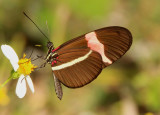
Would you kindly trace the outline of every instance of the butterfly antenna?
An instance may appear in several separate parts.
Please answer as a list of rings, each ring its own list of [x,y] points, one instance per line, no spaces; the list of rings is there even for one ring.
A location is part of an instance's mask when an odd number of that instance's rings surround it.
[[[49,39],[41,30],[31,18],[24,12],[22,13],[35,25],[38,29],[46,38],[50,43]]]
[[[49,35],[50,33],[47,20],[46,19],[46,24],[48,32]]]

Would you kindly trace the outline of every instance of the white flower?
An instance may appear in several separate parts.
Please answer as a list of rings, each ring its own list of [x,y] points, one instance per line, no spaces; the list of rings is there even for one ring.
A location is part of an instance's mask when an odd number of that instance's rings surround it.
[[[31,59],[29,59],[25,58],[25,54],[22,59],[19,60],[19,59],[16,53],[13,49],[13,48],[8,45],[1,45],[1,49],[3,53],[10,61],[11,65],[12,65],[15,72],[15,73],[17,72],[19,76],[15,78],[19,78],[17,83],[16,90],[16,94],[19,98],[23,98],[25,95],[27,90],[26,85],[26,80],[28,84],[30,89],[31,89],[32,93],[34,93],[34,88],[33,83],[29,75],[34,69],[35,68],[37,67],[32,64],[31,63]],[[15,79],[14,77],[11,79]]]

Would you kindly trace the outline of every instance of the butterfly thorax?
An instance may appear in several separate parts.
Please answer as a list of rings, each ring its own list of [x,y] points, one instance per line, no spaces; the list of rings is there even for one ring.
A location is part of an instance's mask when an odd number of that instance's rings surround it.
[[[52,64],[53,60],[56,64],[55,60],[56,62],[58,55],[56,52],[55,52],[51,52],[47,55],[46,59],[47,63]]]
[[[54,49],[52,42],[49,42],[49,46],[47,43],[48,51],[47,55],[45,59],[49,65],[50,63],[52,67],[54,65],[57,63],[58,59],[58,53],[57,55],[56,50],[59,48]]]

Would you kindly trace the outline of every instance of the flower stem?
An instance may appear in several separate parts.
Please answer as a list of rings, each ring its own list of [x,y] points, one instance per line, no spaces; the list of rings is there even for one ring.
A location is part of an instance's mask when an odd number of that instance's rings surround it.
[[[5,86],[12,78],[13,77],[9,77],[1,86],[0,84],[0,90],[3,86],[4,88],[4,84]]]

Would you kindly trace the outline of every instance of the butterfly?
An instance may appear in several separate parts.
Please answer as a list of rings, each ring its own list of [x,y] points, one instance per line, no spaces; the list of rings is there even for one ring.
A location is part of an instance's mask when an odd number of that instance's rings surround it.
[[[131,46],[132,42],[132,37],[131,32],[127,29],[123,27],[115,26],[110,26],[112,27],[107,27],[95,30],[75,38],[68,41],[56,48],[55,49],[53,43],[49,41],[47,44],[48,50],[48,51],[46,58],[45,57],[46,63],[50,64],[53,72],[53,74],[55,85],[55,90],[57,95],[59,99],[62,99],[63,92],[62,89],[61,84],[69,88],[77,88],[82,87],[88,84],[98,77],[98,76],[102,71],[105,68],[112,64],[120,58],[128,51]]]
[[[112,27],[107,27],[93,31],[73,39],[72,39],[56,48],[53,47],[53,43],[52,42],[48,42],[47,46],[48,48],[48,52],[46,58],[47,63],[51,64],[52,69],[55,82],[56,92],[57,94],[60,99],[62,98],[62,91],[58,89],[62,89],[61,87],[61,83],[66,86],[70,88],[78,88],[86,85],[91,82],[98,77],[98,76],[105,67],[107,67],[112,64],[126,53],[130,47],[132,43],[132,36],[130,32],[126,28],[115,26]]]

